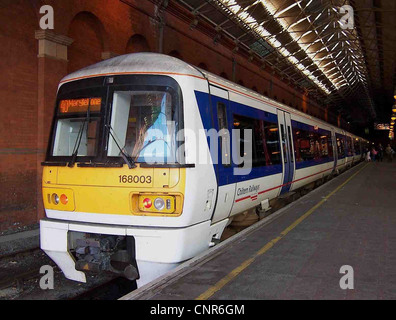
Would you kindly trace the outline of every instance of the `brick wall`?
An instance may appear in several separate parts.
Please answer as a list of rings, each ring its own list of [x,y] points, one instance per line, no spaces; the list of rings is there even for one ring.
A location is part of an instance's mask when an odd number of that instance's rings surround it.
[[[37,155],[44,150],[37,150],[37,43],[34,37],[34,31],[37,27],[35,11],[23,1],[1,1],[0,14],[0,71],[0,95],[1,99],[0,110],[0,191],[0,231],[16,228],[20,226],[37,222],[36,180],[37,178],[36,163]]]
[[[53,0],[0,0],[0,7],[0,84],[1,109],[0,127],[0,232],[11,230],[36,223],[44,214],[40,196],[41,168],[40,163],[44,158],[58,82],[67,73],[101,60],[105,52],[108,56],[146,50],[159,51],[160,28],[155,19],[155,7],[147,0],[69,0],[65,1]],[[238,53],[234,53],[221,43],[215,45],[212,38],[194,29],[190,31],[189,24],[169,13],[165,13],[166,24],[163,30],[163,53],[167,54],[172,53],[193,64],[204,66],[211,72],[218,74],[226,73],[231,81],[233,74],[233,59],[236,63],[235,74],[236,82],[243,81],[244,85],[279,101],[309,113],[324,117],[324,110],[300,91],[285,83],[268,70],[264,70]],[[35,31],[39,29],[39,8],[45,4],[53,5],[55,13],[55,34],[68,36],[75,41],[68,47],[68,61],[62,61],[49,57],[38,57],[38,42],[35,38]]]

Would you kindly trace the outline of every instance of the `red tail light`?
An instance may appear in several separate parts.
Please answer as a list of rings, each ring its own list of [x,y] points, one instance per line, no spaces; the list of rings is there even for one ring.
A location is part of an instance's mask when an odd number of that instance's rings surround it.
[[[148,209],[151,208],[152,204],[152,203],[151,199],[147,198],[145,198],[143,202],[144,207]]]
[[[66,205],[68,202],[68,197],[64,194],[62,194],[60,198],[60,202],[64,205]]]

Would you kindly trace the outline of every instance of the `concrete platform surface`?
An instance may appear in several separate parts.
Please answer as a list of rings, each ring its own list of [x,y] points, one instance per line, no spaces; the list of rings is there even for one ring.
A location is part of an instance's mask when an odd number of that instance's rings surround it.
[[[10,234],[0,235],[0,259],[5,256],[17,253],[34,249],[39,248],[39,236],[40,232],[37,224],[34,229],[18,232]]]
[[[187,262],[174,272],[161,278],[157,282],[129,294],[123,299],[152,299],[156,300],[201,299],[375,299],[396,299],[396,163],[362,163],[286,207],[272,217],[270,222],[260,224],[220,249],[212,249],[213,255],[206,253],[192,262]],[[353,270],[353,279],[351,270],[344,274],[340,272],[341,266],[350,266]],[[353,289],[342,289],[339,282],[353,284]],[[345,280],[347,274],[349,281]]]

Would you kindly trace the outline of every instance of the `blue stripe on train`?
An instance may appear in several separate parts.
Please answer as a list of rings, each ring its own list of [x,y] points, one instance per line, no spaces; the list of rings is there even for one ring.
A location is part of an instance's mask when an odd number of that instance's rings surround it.
[[[232,177],[217,176],[219,186],[258,178],[272,175],[282,173],[282,165],[272,165],[274,166],[253,167],[249,175],[232,175]],[[277,123],[277,115],[266,112],[244,105],[235,102],[229,101],[229,114],[233,115],[234,114],[265,120]],[[204,129],[209,130],[215,127],[212,120],[211,103],[210,104],[209,94],[197,91],[195,93]],[[233,117],[232,119],[228,119],[228,129],[231,133],[233,128],[231,125],[234,121]],[[210,144],[209,137],[208,139],[208,147]],[[213,152],[218,152],[216,151],[210,150]],[[232,167],[235,167],[234,163]]]
[[[244,181],[277,174],[282,173],[282,164],[277,165],[257,167],[253,167],[249,175],[238,176],[234,175],[231,177],[217,176],[217,180],[220,187],[227,184],[236,183]],[[278,123],[278,118],[276,114],[271,113],[256,109],[233,101],[229,101],[229,114],[233,115],[234,114],[253,118]],[[216,127],[213,123],[210,96],[208,93],[197,91],[195,93],[204,129],[209,130]],[[327,158],[316,161],[307,161],[296,164],[296,169],[299,169],[333,161],[332,159]],[[228,119],[229,131],[231,132],[234,119]],[[210,144],[209,137],[208,139],[208,147]],[[219,152],[213,150],[210,152]],[[235,167],[234,163],[232,167]]]
[[[327,163],[332,163],[334,162],[334,158],[326,157],[328,158],[324,158],[316,160],[309,160],[300,162],[296,162],[296,170],[304,168],[311,167]]]

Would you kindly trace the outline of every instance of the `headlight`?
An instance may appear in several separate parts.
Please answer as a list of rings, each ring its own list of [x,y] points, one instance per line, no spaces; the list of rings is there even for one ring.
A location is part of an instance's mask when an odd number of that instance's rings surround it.
[[[48,209],[66,211],[75,211],[74,197],[73,190],[69,189],[53,188],[49,188],[43,187],[43,197],[45,208]]]
[[[176,200],[175,196],[171,195],[144,194],[142,195],[136,195],[132,197],[132,208],[134,208],[134,203],[138,205],[135,210],[142,212],[145,212],[165,214],[173,214],[176,210]]]
[[[59,196],[55,193],[53,194],[52,195],[52,202],[57,205],[58,203],[59,205]]]
[[[154,202],[154,207],[158,210],[160,211],[164,209],[165,205],[165,201],[161,198],[156,198]]]

